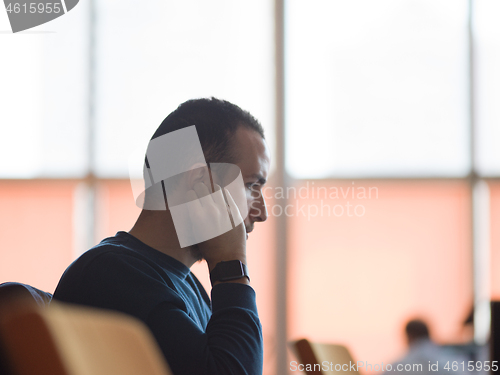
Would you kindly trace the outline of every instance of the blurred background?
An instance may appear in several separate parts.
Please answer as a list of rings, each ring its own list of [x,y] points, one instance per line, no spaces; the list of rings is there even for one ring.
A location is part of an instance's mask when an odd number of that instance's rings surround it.
[[[461,325],[475,304],[475,339],[484,344],[488,335],[487,301],[500,298],[500,22],[500,3],[495,0],[377,0],[176,1],[82,0],[71,12],[44,25],[12,35],[5,11],[0,16],[0,281],[20,281],[52,293],[65,268],[84,251],[119,230],[130,230],[138,215],[128,178],[128,159],[134,148],[144,147],[158,125],[180,103],[191,98],[213,96],[228,100],[251,112],[262,122],[274,158],[269,185],[265,192],[269,212],[269,223],[257,225],[248,242],[248,256],[264,332],[265,348],[265,374],[288,373],[286,341],[302,338],[347,345],[356,360],[388,364],[406,351],[403,328],[408,319],[418,316],[428,320],[434,340],[445,345],[471,340]],[[208,289],[209,283],[205,264],[196,264],[193,269]]]

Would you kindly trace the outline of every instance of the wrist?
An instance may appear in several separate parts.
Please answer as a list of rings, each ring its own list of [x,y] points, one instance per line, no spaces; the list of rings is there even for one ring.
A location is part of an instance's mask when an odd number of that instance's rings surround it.
[[[246,265],[247,264],[246,257],[245,255],[228,255],[230,256],[221,257],[205,258],[206,261],[209,269],[210,274],[212,271],[219,263],[224,262],[235,260],[239,260],[241,262]]]
[[[235,282],[248,284],[250,280],[248,269],[245,263],[239,260],[234,259],[227,261],[222,261],[216,264],[214,268],[210,272],[210,279],[212,286],[213,286],[220,282]]]

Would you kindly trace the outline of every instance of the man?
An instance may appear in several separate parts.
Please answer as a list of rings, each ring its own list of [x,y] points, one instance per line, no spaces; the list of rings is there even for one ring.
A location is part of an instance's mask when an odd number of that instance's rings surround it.
[[[268,174],[270,159],[261,124],[247,112],[228,102],[211,98],[188,101],[182,104],[164,120],[153,136],[153,139],[194,125],[207,163],[221,162],[232,163],[240,168],[246,191],[248,214],[242,223],[221,235],[188,247],[181,247],[170,209],[162,210],[143,210],[130,232],[118,232],[116,236],[105,240],[84,254],[69,267],[61,278],[54,295],[56,300],[121,311],[139,318],[149,326],[175,375],[190,374],[262,374],[262,333],[255,302],[255,294],[249,283],[249,277],[225,266],[246,264],[246,241],[256,222],[264,222],[267,218],[265,203],[260,190],[265,183]],[[192,199],[200,198],[212,192],[211,185],[218,182],[202,169],[193,166],[186,175],[178,190],[186,184],[187,194]],[[189,269],[197,260],[206,260],[212,279],[211,301],[202,286]],[[227,199],[235,224],[237,211],[229,195]]]
[[[395,373],[402,374],[417,374],[421,375],[432,374],[441,375],[448,374],[460,375],[465,373],[458,364],[464,359],[459,357],[448,351],[444,348],[435,344],[430,338],[429,329],[426,323],[419,319],[413,319],[408,322],[405,327],[405,332],[408,345],[408,351],[406,355],[397,362],[392,364],[392,370],[384,374],[391,374]],[[457,364],[454,367],[453,363]]]

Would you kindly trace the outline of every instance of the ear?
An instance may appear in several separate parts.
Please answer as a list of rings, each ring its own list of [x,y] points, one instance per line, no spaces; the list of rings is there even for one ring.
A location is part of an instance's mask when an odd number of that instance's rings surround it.
[[[213,192],[211,178],[207,164],[197,163],[192,166],[188,172],[186,172],[187,176],[187,181],[186,179],[187,185],[188,190],[191,190],[196,184],[201,182],[205,184],[208,188],[210,192]]]

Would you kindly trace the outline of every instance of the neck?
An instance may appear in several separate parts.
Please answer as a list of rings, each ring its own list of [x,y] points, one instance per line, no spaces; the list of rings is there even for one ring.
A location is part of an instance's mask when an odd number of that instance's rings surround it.
[[[181,248],[177,238],[172,218],[169,211],[154,211],[142,210],[142,211],[137,221],[129,233],[147,245],[157,250],[174,258],[190,268],[199,258],[196,254],[196,250],[191,248]]]

